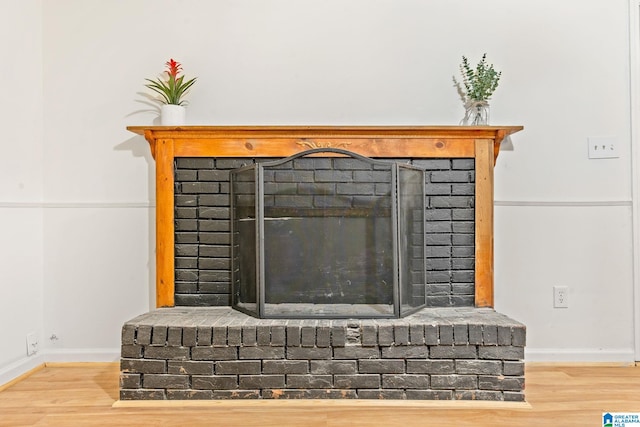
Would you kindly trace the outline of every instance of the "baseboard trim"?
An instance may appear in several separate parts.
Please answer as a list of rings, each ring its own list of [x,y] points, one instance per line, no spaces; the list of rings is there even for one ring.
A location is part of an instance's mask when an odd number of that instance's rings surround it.
[[[628,368],[637,366],[635,362],[525,362],[527,368],[539,369],[554,368]]]
[[[635,353],[632,348],[606,349],[581,348],[567,349],[543,348],[533,349],[529,349],[525,347],[525,362],[564,363],[594,363],[635,364]]]
[[[112,349],[97,349],[93,350],[72,349],[68,350],[51,350],[39,353],[31,357],[23,358],[4,367],[0,368],[0,391],[11,386],[46,366],[60,366],[64,365],[68,366],[92,363],[116,363],[120,358],[120,351]]]
[[[45,358],[45,362],[49,365],[53,363],[67,363],[72,362],[76,363],[89,362],[117,362],[120,358],[120,349],[92,349],[88,350],[78,349],[53,349],[48,351],[42,356]]]

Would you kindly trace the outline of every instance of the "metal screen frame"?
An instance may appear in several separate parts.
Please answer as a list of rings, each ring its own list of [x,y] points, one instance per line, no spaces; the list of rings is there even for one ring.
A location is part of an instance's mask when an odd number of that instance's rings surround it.
[[[369,158],[353,152],[337,148],[317,148],[295,154],[285,158],[248,165],[230,171],[231,227],[232,267],[231,271],[232,289],[232,308],[255,317],[269,319],[292,318],[324,318],[328,319],[361,318],[397,318],[409,315],[425,307],[427,282],[426,277],[426,240],[424,231],[426,226],[425,202],[426,198],[425,177],[425,169],[413,165],[391,161]],[[376,315],[355,315],[347,313],[335,315],[317,314],[300,315],[282,314],[267,314],[265,307],[266,296],[265,267],[265,193],[264,172],[265,168],[274,167],[287,163],[299,158],[315,155],[324,153],[354,158],[370,164],[388,167],[391,172],[391,210],[393,265],[393,313]],[[422,272],[424,292],[424,303],[409,310],[402,310],[401,304],[402,300],[401,287],[402,274],[400,266],[402,261],[399,247],[400,243],[399,228],[400,190],[400,170],[405,168],[422,172]],[[233,226],[236,221],[234,175],[251,169],[255,170],[255,200],[256,264],[256,311],[238,305],[236,295],[237,280],[235,251],[238,244],[236,231]]]

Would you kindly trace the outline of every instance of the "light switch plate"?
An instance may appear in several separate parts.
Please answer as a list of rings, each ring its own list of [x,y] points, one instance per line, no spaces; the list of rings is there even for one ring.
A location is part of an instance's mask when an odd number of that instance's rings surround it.
[[[618,143],[616,137],[588,137],[588,155],[589,159],[619,158],[618,149]]]

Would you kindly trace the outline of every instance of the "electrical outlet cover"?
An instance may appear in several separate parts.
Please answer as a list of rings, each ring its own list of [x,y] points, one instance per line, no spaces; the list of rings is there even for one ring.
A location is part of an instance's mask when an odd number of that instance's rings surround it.
[[[569,308],[568,301],[568,287],[564,286],[554,286],[553,290],[554,292],[554,308]]]
[[[27,356],[30,356],[38,352],[39,348],[39,345],[37,335],[34,333],[29,333],[26,338],[27,344]]]

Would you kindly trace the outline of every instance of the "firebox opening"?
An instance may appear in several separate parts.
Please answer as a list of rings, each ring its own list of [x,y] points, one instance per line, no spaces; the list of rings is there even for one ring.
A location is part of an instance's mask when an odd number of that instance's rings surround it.
[[[411,165],[369,159],[344,150],[324,149],[308,151],[282,160],[260,163],[231,171],[233,307],[239,310],[262,318],[345,318],[400,317],[411,313],[425,305],[424,190],[424,171]],[[306,157],[321,152],[340,154],[345,157]]]

